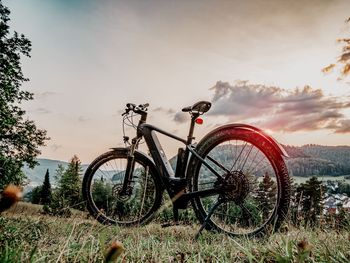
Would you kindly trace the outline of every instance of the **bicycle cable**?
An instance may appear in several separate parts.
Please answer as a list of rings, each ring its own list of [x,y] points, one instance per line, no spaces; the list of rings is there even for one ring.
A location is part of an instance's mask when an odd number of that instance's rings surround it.
[[[139,114],[132,113],[131,114],[127,114],[123,116],[123,122],[122,126],[123,134],[123,138],[129,138],[126,135],[125,126],[133,128],[136,130],[137,130],[137,125],[134,124],[134,116],[138,115]],[[129,141],[124,139],[125,146],[126,145],[131,145]],[[141,141],[137,144],[143,144],[144,142],[145,141]]]

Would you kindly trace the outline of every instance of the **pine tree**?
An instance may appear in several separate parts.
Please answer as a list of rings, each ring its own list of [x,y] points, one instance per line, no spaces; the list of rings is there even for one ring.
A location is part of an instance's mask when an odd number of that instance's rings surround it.
[[[81,181],[80,177],[82,170],[81,166],[81,162],[78,157],[74,155],[66,169],[61,165],[58,166],[55,177],[58,183],[57,188],[53,191],[52,195],[51,202],[48,206],[44,207],[44,212],[53,215],[67,217],[71,216],[71,212],[70,208],[85,210],[85,206],[82,201],[81,186]]]
[[[44,205],[46,205],[50,204],[51,200],[51,194],[52,196],[51,190],[51,186],[49,176],[49,170],[47,169],[45,176],[45,178],[41,189],[40,198],[40,203]]]
[[[299,186],[295,181],[296,180],[292,177],[290,178],[291,182],[290,186],[291,186],[290,190],[291,194],[290,205],[289,216],[291,220],[292,223],[297,226],[300,224],[299,219],[299,213],[300,199],[301,197],[300,192],[297,191],[297,190]]]
[[[270,175],[266,172],[263,178],[263,181],[259,183],[258,198],[260,204],[259,206],[261,209],[263,213],[263,218],[265,219],[269,217],[271,212],[275,206],[276,201],[277,189],[276,184],[272,179]]]
[[[64,198],[71,207],[79,208],[83,208],[83,205],[81,203],[82,199],[81,190],[81,181],[80,176],[82,171],[80,159],[75,155],[74,155],[69,164],[67,168],[59,179],[58,186],[60,195]]]
[[[42,146],[47,139],[45,130],[38,129],[33,121],[29,120],[25,117],[25,112],[20,106],[21,102],[33,99],[33,94],[27,91],[22,91],[20,88],[23,83],[27,81],[22,72],[20,60],[22,56],[30,57],[31,43],[24,35],[20,35],[16,32],[10,33],[8,22],[10,21],[9,16],[10,12],[8,8],[2,5],[0,0],[0,92],[0,190],[9,183],[20,184],[24,182],[25,176],[21,170],[24,163],[27,163],[32,169],[37,163],[35,158],[40,152],[37,147]]]
[[[311,225],[316,225],[318,216],[322,213],[322,203],[323,199],[324,191],[322,184],[323,183],[316,178],[318,177],[313,177],[307,181],[299,186],[297,190],[298,194],[300,198],[301,208],[304,216],[305,222]]]

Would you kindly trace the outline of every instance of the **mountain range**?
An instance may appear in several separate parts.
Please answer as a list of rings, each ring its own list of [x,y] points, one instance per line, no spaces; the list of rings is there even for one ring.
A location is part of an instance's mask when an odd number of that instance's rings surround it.
[[[291,157],[286,159],[287,164],[289,172],[292,176],[301,176],[305,177],[314,175],[317,176],[325,175],[332,176],[350,175],[350,146],[324,146],[320,145],[308,144],[300,147],[284,145],[283,146],[289,155]]]
[[[25,165],[22,169],[22,170],[27,177],[28,181],[28,185],[25,188],[25,190],[29,190],[33,188],[42,184],[47,170],[49,171],[51,185],[52,183],[53,187],[56,183],[56,179],[55,175],[59,165],[61,165],[65,168],[67,168],[68,164],[68,162],[61,161],[59,160],[43,159],[39,158],[37,160],[39,164],[33,169],[31,169],[27,166]],[[88,166],[87,164],[83,164],[82,167],[82,176],[84,173]]]
[[[331,176],[350,175],[350,146],[326,146],[309,144],[302,146],[295,146],[283,145],[290,157],[286,159],[286,162],[291,176],[301,176],[306,177],[315,175],[316,176],[326,175]],[[25,188],[29,189],[42,184],[47,168],[49,171],[51,184],[56,185],[56,181],[55,174],[59,164],[66,168],[68,166],[68,162],[46,159],[38,159],[39,165],[33,169],[29,169],[26,165],[23,170],[27,177],[30,184]],[[82,164],[82,175],[83,175],[88,166],[87,164]],[[169,161],[173,164],[176,164],[176,159],[173,158]]]

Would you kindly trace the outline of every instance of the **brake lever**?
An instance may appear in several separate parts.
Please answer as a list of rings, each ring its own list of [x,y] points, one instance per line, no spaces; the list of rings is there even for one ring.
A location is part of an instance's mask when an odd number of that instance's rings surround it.
[[[149,103],[145,103],[147,104],[141,104],[137,107],[140,109],[146,111],[148,106],[149,106]]]
[[[124,116],[128,114],[130,110],[131,109],[126,108],[128,109],[125,109],[125,112],[120,116]]]

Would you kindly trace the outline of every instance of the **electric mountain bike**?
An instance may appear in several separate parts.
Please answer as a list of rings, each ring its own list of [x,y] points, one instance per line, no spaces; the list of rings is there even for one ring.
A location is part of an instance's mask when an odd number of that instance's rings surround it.
[[[281,225],[288,211],[290,196],[290,181],[283,156],[288,156],[284,149],[272,138],[261,130],[252,126],[243,124],[230,124],[219,127],[210,132],[196,144],[192,144],[195,124],[200,124],[203,120],[199,117],[211,108],[211,102],[201,101],[191,106],[183,108],[182,112],[188,112],[191,117],[190,127],[187,139],[183,139],[147,123],[147,104],[137,106],[128,102],[124,114],[123,125],[129,120],[136,130],[136,135],[129,143],[129,138],[124,135],[125,148],[114,148],[96,158],[88,167],[83,178],[83,195],[90,213],[102,224],[115,224],[123,226],[134,226],[148,223],[156,214],[161,205],[163,191],[166,190],[172,201],[175,222],[178,218],[178,209],[186,209],[190,202],[198,220],[202,224],[197,236],[204,228],[225,233],[231,236],[259,236],[276,229]],[[178,149],[176,165],[168,160],[157,137],[157,132],[183,143],[184,147]],[[142,153],[137,149],[141,139],[144,139],[149,150],[149,154]],[[131,121],[137,114],[140,118],[136,126]]]

